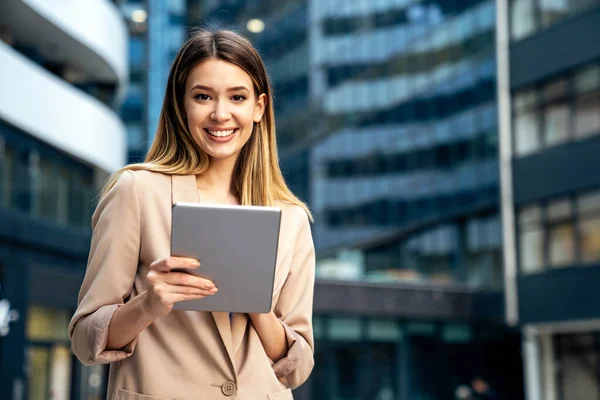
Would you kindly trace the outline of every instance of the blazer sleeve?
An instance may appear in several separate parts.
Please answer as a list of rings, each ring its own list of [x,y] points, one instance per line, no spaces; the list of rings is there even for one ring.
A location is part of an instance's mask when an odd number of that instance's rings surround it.
[[[139,262],[140,244],[140,216],[135,177],[130,171],[125,171],[119,178],[115,185],[100,201],[92,218],[92,239],[86,272],[78,298],[78,307],[73,316],[69,325],[69,335],[71,339],[73,352],[84,365],[109,363],[121,360],[133,354],[137,338],[119,350],[106,350],[110,322],[116,310],[123,305],[131,293]]]
[[[274,310],[275,314],[280,320],[284,328],[289,349],[287,355],[273,365],[274,372],[278,378],[290,388],[295,389],[307,380],[314,366],[314,344],[312,324],[313,297],[315,278],[315,251],[308,216],[303,210],[298,209],[301,213],[299,230],[293,256],[292,263],[289,274],[285,282]]]

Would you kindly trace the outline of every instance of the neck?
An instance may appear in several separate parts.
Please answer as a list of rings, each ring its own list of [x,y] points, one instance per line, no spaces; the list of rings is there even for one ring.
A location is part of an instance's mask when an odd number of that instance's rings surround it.
[[[226,202],[234,195],[233,186],[233,173],[237,159],[229,160],[219,160],[211,159],[211,164],[210,168],[206,173],[196,176],[197,187],[202,192],[209,193],[211,198],[213,198],[219,202]]]

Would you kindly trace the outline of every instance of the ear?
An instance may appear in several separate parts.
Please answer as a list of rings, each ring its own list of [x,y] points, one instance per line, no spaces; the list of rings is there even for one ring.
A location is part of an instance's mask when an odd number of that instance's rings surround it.
[[[261,121],[263,116],[266,109],[266,105],[267,101],[266,94],[262,93],[258,98],[255,105],[255,110],[253,119],[255,123],[257,123]]]

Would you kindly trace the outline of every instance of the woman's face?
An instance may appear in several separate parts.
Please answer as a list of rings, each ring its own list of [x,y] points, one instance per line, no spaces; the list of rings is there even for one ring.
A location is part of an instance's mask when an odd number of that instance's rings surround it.
[[[188,77],[186,83],[184,102],[188,127],[197,145],[214,160],[237,159],[241,150],[252,134],[254,123],[258,123],[261,119],[265,110],[266,100],[266,94],[261,94],[257,99],[254,93],[251,77],[239,67],[223,60],[209,59],[195,66]]]

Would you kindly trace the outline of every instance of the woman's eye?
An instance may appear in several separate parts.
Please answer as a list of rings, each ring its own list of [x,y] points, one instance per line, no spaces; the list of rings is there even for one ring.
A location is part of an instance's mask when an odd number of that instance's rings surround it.
[[[233,95],[232,97],[233,101],[237,102],[241,102],[241,101],[245,100],[245,96],[239,95]]]
[[[198,94],[194,97],[196,97],[196,99],[206,101],[204,100],[208,100],[211,98],[208,95],[204,94]]]

